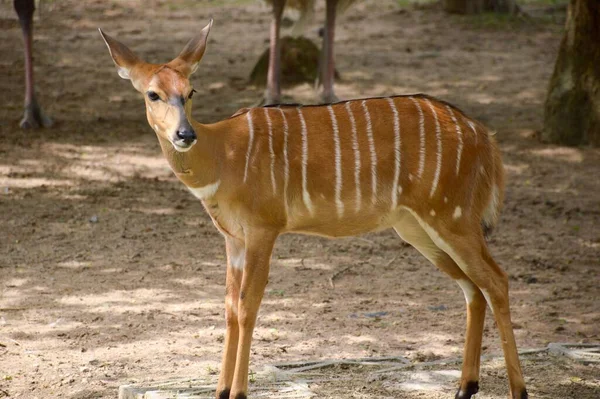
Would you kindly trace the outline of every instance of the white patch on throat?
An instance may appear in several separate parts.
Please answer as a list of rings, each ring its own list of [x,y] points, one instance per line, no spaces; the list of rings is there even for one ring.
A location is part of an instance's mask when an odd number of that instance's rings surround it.
[[[219,180],[214,183],[205,186],[193,188],[192,187],[188,187],[188,188],[195,196],[201,200],[209,199],[210,198],[214,196],[218,189],[220,184],[220,180]]]

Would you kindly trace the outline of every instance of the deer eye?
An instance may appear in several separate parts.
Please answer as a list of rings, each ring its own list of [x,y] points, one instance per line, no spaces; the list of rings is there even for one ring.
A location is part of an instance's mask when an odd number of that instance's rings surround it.
[[[194,89],[193,88],[188,96],[188,99],[190,99],[194,96],[192,95],[197,91]]]
[[[147,95],[151,102],[152,101],[156,101],[160,99],[159,95],[155,92],[151,91],[149,91],[148,90]]]

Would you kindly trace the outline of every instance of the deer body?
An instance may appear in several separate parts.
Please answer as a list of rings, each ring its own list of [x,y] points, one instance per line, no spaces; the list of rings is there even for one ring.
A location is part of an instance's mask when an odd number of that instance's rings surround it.
[[[217,395],[218,399],[246,399],[248,384],[248,367],[252,334],[268,278],[271,254],[276,238],[283,233],[294,232],[333,237],[348,236],[392,227],[430,261],[456,281],[463,291],[467,304],[467,327],[461,383],[456,399],[470,398],[478,389],[480,355],[486,304],[492,308],[500,332],[513,399],[527,398],[510,319],[507,275],[494,261],[487,250],[482,229],[491,227],[496,223],[504,189],[503,169],[498,149],[488,130],[451,105],[424,95],[363,99],[318,106],[291,105],[245,109],[226,120],[210,125],[201,124],[191,119],[191,98],[194,92],[188,80],[204,52],[210,25],[191,41],[176,59],[165,65],[146,64],[117,40],[103,35],[121,76],[132,80],[134,87],[145,94],[148,121],[155,131],[164,154],[177,177],[201,200],[216,226],[225,238],[227,255],[226,309],[226,337]]]

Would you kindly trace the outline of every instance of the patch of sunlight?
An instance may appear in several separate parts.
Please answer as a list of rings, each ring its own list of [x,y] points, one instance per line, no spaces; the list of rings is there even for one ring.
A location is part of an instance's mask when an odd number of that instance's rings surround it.
[[[592,241],[580,239],[579,238],[578,242],[580,245],[585,247],[590,248],[596,249],[600,248],[600,240],[596,241]]]
[[[29,279],[21,278],[14,278],[5,282],[5,287],[11,288],[14,287],[19,287],[25,284],[28,280]]]
[[[80,296],[66,296],[60,299],[58,302],[66,305],[104,305],[117,303],[132,304],[150,300],[156,302],[172,297],[167,290],[140,288],[142,289],[128,290],[121,290],[109,291],[103,294]]]
[[[539,94],[537,88],[533,89],[527,89],[520,92],[516,95],[516,98],[520,100],[527,100],[536,103],[541,103],[540,95]]]
[[[345,338],[347,342],[351,344],[372,343],[378,342],[378,341],[375,337],[369,336],[354,336],[346,335],[341,338]]]
[[[443,391],[447,389],[448,385],[460,378],[461,374],[460,370],[438,370],[428,371],[424,370],[422,371],[404,373],[400,373],[405,375],[407,380],[397,384],[397,387],[403,390],[410,391]],[[400,376],[402,379],[404,376]]]
[[[172,215],[176,213],[177,212],[175,208],[143,208],[137,207],[131,210],[146,214],[159,215]]]
[[[12,188],[18,187],[19,188],[34,188],[44,186],[73,186],[73,181],[66,179],[58,179],[36,178],[16,178],[0,177],[0,186],[6,186]]]
[[[469,100],[475,102],[480,103],[478,104],[488,105],[496,101],[496,98],[491,95],[482,92],[480,93],[476,93],[472,94],[469,96]]]
[[[58,262],[57,266],[62,268],[77,269],[89,267],[92,266],[90,262],[69,261],[64,261],[66,262]]]
[[[487,82],[498,82],[504,79],[505,78],[497,75],[483,75],[476,77],[476,79],[475,80]]]
[[[305,319],[305,316],[300,315],[293,311],[287,311],[289,312],[281,311],[273,311],[261,316],[261,320],[267,322],[279,322],[282,320],[301,320]],[[265,301],[262,302],[265,303]]]
[[[115,273],[119,273],[123,272],[123,268],[106,268],[108,269],[104,269],[100,270],[100,273],[107,274]]]
[[[172,279],[171,281],[176,284],[179,284],[185,286],[192,286],[201,287],[205,282],[205,280],[200,278],[188,278],[186,279]]]
[[[572,163],[581,163],[583,160],[583,156],[580,150],[576,148],[562,147],[549,147],[551,148],[535,149],[529,151],[534,155],[551,159],[564,161]]]
[[[523,164],[509,164],[505,162],[504,166],[506,171],[513,174],[517,175],[521,175],[531,167],[527,164],[521,163]]]

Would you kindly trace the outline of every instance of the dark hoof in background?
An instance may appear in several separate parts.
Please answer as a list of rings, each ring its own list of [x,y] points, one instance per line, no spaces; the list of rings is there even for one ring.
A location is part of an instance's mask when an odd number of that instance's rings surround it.
[[[479,386],[477,381],[471,381],[466,384],[466,386],[463,390],[462,386],[458,391],[455,397],[455,399],[469,399],[479,391]]]
[[[526,390],[524,389],[521,393],[516,395],[515,398],[516,399],[528,399],[528,394]]]
[[[23,129],[30,129],[47,128],[52,126],[53,122],[50,118],[46,116],[37,103],[33,103],[25,107],[24,115],[20,123],[20,127]]]
[[[226,389],[222,391],[221,391],[219,395],[219,399],[229,399],[230,395],[230,389]]]

